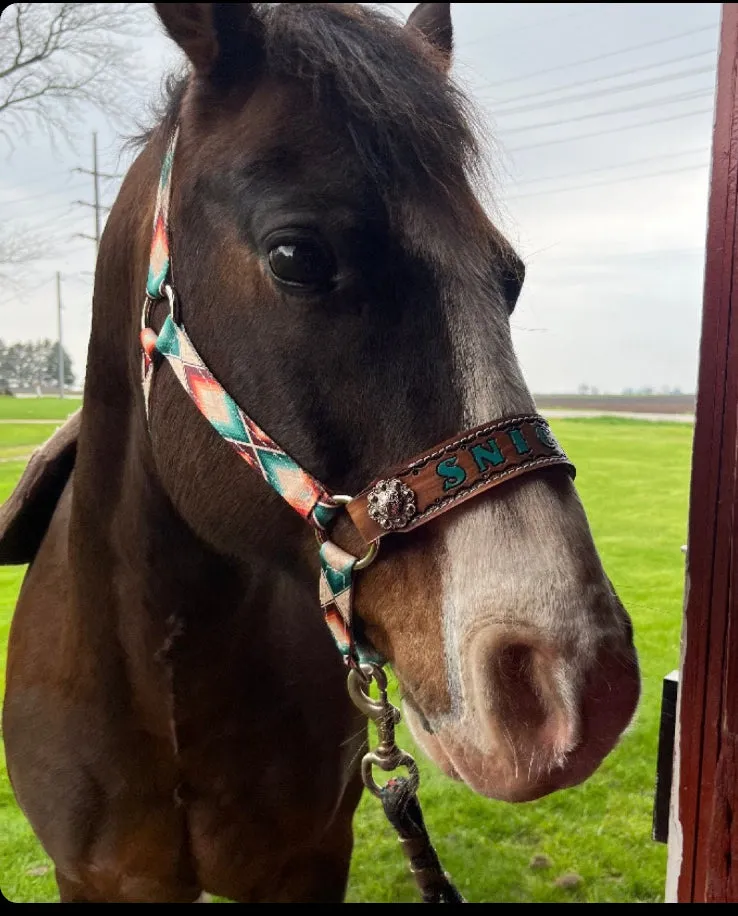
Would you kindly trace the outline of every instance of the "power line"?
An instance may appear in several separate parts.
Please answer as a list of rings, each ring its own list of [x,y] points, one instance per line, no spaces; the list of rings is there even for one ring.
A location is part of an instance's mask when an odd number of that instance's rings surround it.
[[[557,105],[605,97],[630,91],[647,88],[689,77],[708,73],[715,74],[715,66],[694,68],[629,84],[601,89],[560,98],[556,98],[534,104],[516,107],[512,109],[499,111],[495,110],[495,116],[511,115],[548,108]]]
[[[44,279],[30,287],[20,286],[17,292],[8,296],[0,301],[0,308],[13,304],[16,305],[31,296],[39,292],[41,289],[50,285],[52,281],[49,273],[47,273]],[[73,275],[67,275],[65,278],[66,281],[78,279]],[[80,247],[71,250],[77,253],[83,249]],[[88,250],[86,245],[83,250]],[[49,260],[47,259],[36,259],[39,260]]]
[[[712,25],[689,30],[667,37],[603,53],[592,57],[571,62],[567,64],[562,64],[536,71],[519,77],[515,77],[481,86],[480,89],[491,88],[512,84],[524,81],[574,67],[597,62],[620,55],[653,47],[684,38],[690,37],[709,31],[717,36],[718,30]]]
[[[51,192],[46,191],[39,194],[31,195],[24,198],[0,200],[0,206],[4,206],[16,204],[20,204],[43,198],[48,198]],[[75,191],[81,190],[81,188],[73,187],[64,190]]]
[[[570,192],[622,183],[647,179],[706,169],[710,162],[699,165],[687,166],[669,170],[663,170],[640,175],[626,176],[620,178],[580,185],[573,185],[565,187],[531,192],[508,196],[505,200],[513,200]]]
[[[65,214],[57,218],[56,223],[67,218],[72,219],[78,219],[82,216],[78,211],[71,209],[73,202],[67,202],[51,208],[37,209],[29,213],[29,217],[40,218],[42,222],[46,222],[47,217],[59,213]],[[16,219],[26,219],[23,217],[16,217]]]
[[[45,208],[38,206],[29,210],[26,215],[13,217],[14,221],[26,223],[29,219],[40,220],[41,223],[47,223],[47,217],[60,212],[62,215],[58,217],[55,223],[61,220],[79,218],[81,217],[80,211],[73,209],[73,202],[69,202],[59,203],[53,207]]]
[[[68,257],[69,255],[82,253],[80,252],[85,251],[89,251],[88,246],[76,246],[78,247],[69,248],[64,250],[62,257]]]
[[[67,181],[72,177],[68,169],[60,172],[46,173],[42,176],[32,179],[23,181],[23,185],[24,187],[37,184],[43,182],[47,182],[52,179],[64,177]],[[0,190],[5,190],[8,188],[0,187]]]
[[[95,242],[96,253],[99,249],[101,233],[101,220],[102,212],[110,210],[110,207],[104,206],[100,202],[99,178],[115,179],[123,176],[107,174],[99,171],[98,166],[97,141],[97,133],[93,131],[93,146],[92,151],[93,166],[91,170],[79,167],[75,171],[93,176],[93,203],[85,201],[74,201],[79,205],[89,207],[94,210],[94,236],[78,234],[82,237]]]
[[[18,293],[0,301],[0,307],[3,307],[12,303],[18,304],[16,303],[22,298],[37,292],[49,283],[49,279],[46,278],[29,289],[21,289]]]
[[[608,260],[656,257],[660,257],[687,254],[699,254],[704,255],[705,251],[705,245],[700,246],[693,246],[678,248],[672,248],[652,249],[641,251],[632,251],[610,252],[606,255],[602,256],[602,260]]]
[[[68,247],[64,246],[63,250],[52,250],[47,254],[33,258],[33,264],[48,264],[51,262],[57,263],[66,261],[72,256],[78,255],[84,251],[89,253],[89,247],[85,244],[84,246]],[[21,293],[12,296],[11,299],[16,301],[29,290],[24,289]],[[52,242],[66,241],[60,240],[52,239]]]
[[[696,90],[679,96],[664,97],[646,102],[614,109],[589,113],[569,118],[537,123],[516,128],[504,130],[504,135],[507,136],[533,130],[559,126],[613,115],[627,114],[632,111],[642,110],[685,101],[690,101],[700,98],[705,98],[713,93],[702,90]]]
[[[709,114],[713,113],[713,107],[706,108],[674,115],[663,118],[653,119],[636,124],[620,126],[571,137],[556,138],[520,147],[514,147],[507,150],[507,153],[527,151],[553,145],[570,142],[575,142],[600,136],[659,124],[699,115]]]
[[[510,34],[531,29],[536,28],[556,22],[585,15],[588,15],[594,12],[599,12],[604,8],[615,6],[617,4],[609,3],[596,3],[591,5],[594,9],[578,9],[562,15],[558,15],[547,19],[527,23],[519,25],[495,30],[492,36],[488,34],[481,37],[465,43],[459,46],[459,50],[468,47],[473,46],[481,42],[490,40],[490,37],[496,37],[502,34]]]
[[[661,162],[668,159],[672,159],[688,155],[701,154],[709,152],[709,147],[701,147],[694,149],[631,160],[615,165],[600,167],[593,169],[582,170],[560,174],[529,179],[519,182],[515,182],[515,187],[525,187],[529,185],[570,178],[576,178],[586,175],[594,174],[655,162]]]
[[[598,77],[580,80],[533,93],[526,93],[500,100],[495,104],[503,106],[515,101],[538,98],[555,92],[564,91],[582,86],[586,86],[626,76],[630,76],[636,73],[699,58],[708,55],[715,55],[715,48],[678,57],[616,72]],[[491,96],[482,96],[482,98],[491,98]],[[672,77],[665,75],[667,79]],[[676,79],[676,74],[672,75]],[[712,66],[711,70],[716,69]]]
[[[48,217],[55,211],[51,210],[44,212],[42,223],[29,223],[25,221],[16,227],[20,239],[27,237],[27,244],[40,248],[40,254],[33,258],[33,262],[46,262],[57,259],[61,256],[66,257],[71,253],[75,253],[80,249],[68,248],[71,241],[74,224],[69,222],[79,218],[79,214],[66,212],[66,215],[53,219],[49,232],[47,229]],[[10,231],[12,237],[13,229],[12,224],[8,222],[5,227]],[[69,205],[65,205],[64,209],[69,211]]]
[[[72,222],[81,218],[81,214],[77,211],[70,211],[70,204],[66,203],[53,208],[49,208],[42,211],[34,211],[26,217],[14,217],[15,224],[25,230],[52,229],[62,228]],[[49,227],[49,217],[54,217],[52,225]],[[10,220],[6,220],[6,225],[10,223]],[[64,215],[55,216],[60,213]]]
[[[95,271],[77,271],[76,275],[68,276],[68,280],[73,283],[77,283],[83,285],[87,290],[94,283]]]

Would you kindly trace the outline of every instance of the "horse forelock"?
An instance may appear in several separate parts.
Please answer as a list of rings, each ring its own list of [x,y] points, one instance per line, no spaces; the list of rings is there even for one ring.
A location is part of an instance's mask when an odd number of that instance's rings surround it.
[[[481,160],[477,134],[477,113],[463,92],[436,66],[433,48],[413,30],[404,28],[389,15],[357,4],[253,4],[261,25],[260,38],[263,45],[258,77],[294,81],[310,89],[316,109],[349,137],[358,158],[380,188],[409,190],[429,181],[442,185],[463,182],[465,177],[477,177]],[[166,80],[164,105],[158,111],[158,125],[168,134],[180,116],[188,83],[196,82],[203,107],[217,106],[224,91],[186,73],[175,73]],[[143,132],[133,143],[148,141],[155,129]]]

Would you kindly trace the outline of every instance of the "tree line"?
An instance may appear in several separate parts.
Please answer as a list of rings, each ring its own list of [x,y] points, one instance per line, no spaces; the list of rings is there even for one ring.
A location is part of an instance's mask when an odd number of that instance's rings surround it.
[[[0,338],[0,388],[3,392],[26,388],[49,387],[58,385],[58,364],[59,342],[48,339],[43,340],[7,343]],[[75,377],[72,368],[72,361],[66,350],[62,348],[65,386],[74,385]]]

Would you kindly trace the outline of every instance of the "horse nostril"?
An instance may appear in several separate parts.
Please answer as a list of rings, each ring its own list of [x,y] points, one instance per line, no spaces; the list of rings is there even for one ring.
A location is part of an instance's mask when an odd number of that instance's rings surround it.
[[[523,644],[509,644],[500,648],[492,660],[491,678],[497,710],[502,720],[509,723],[514,722],[517,728],[538,729],[544,724],[549,714],[545,699],[542,681],[544,676],[540,669],[541,661],[534,647]]]
[[[579,730],[579,717],[574,700],[574,684],[561,655],[537,633],[522,629],[494,625],[479,635],[470,658],[472,686],[470,701],[475,708],[480,735],[486,734],[488,746],[509,753],[514,766],[541,766],[546,768],[560,764],[577,743]]]

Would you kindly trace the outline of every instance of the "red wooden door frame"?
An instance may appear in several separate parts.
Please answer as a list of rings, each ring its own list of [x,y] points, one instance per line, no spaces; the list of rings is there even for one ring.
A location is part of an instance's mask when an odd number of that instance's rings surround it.
[[[677,902],[738,902],[738,846],[738,568],[738,527],[735,514],[738,466],[738,3],[723,4],[709,202],[703,315],[691,485],[678,739],[672,829],[670,833],[670,869],[677,880]]]

